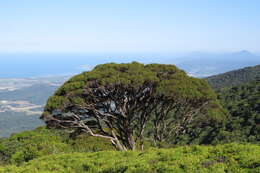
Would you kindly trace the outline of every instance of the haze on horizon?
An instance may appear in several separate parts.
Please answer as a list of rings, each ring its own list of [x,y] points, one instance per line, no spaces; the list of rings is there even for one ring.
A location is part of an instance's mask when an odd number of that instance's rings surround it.
[[[197,1],[191,0],[184,1],[168,0],[156,1],[158,0],[140,1],[136,0],[126,1],[113,0],[109,1],[104,0],[94,1],[75,0],[75,1],[64,0],[26,1],[15,0],[13,1],[0,1],[0,53],[32,52],[45,53],[55,52],[64,53],[109,53],[114,52],[118,53],[123,52],[133,53],[144,52],[172,52],[179,53],[196,51],[213,52],[232,52],[244,50],[248,50],[252,52],[260,52],[260,24],[259,19],[260,13],[259,9],[260,5],[260,1],[256,0],[245,1],[243,0],[218,1],[202,0]]]

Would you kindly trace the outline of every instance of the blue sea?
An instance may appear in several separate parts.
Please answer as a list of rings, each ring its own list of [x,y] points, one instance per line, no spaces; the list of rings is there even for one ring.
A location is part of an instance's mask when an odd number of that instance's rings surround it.
[[[35,77],[39,77],[57,75],[69,75],[89,70],[96,65],[110,62],[123,63],[129,62],[136,61],[143,63],[177,63],[172,60],[178,55],[166,54],[149,53],[129,54],[122,53],[106,54],[78,54],[66,53],[68,54],[60,53],[8,53],[2,54],[0,52],[0,78],[18,78]]]

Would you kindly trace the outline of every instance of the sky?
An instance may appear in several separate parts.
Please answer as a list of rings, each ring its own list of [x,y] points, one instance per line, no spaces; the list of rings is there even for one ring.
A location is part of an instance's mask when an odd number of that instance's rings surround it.
[[[42,1],[30,0],[8,0],[6,1],[0,1],[0,53],[38,52],[45,53],[86,53],[129,52],[133,53],[142,52],[190,52],[194,51],[223,52],[244,50],[248,50],[254,52],[260,52],[260,0],[72,0],[46,0]]]

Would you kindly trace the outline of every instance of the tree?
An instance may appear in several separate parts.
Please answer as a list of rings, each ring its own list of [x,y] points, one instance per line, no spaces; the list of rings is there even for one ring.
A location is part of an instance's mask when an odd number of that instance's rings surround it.
[[[212,125],[225,120],[226,113],[224,109],[220,106],[216,98],[215,94],[209,86],[206,81],[187,76],[185,73],[171,73],[169,69],[165,67],[165,65],[158,65],[150,64],[152,65],[147,65],[149,68],[154,70],[161,75],[160,76],[161,81],[158,85],[158,91],[156,98],[156,106],[153,112],[153,116],[152,121],[153,127],[154,143],[161,142],[174,143],[173,141],[179,136],[189,132],[189,128],[198,128],[199,126]]]
[[[91,71],[83,73],[72,78],[59,88],[53,96],[49,98],[43,114],[41,118],[45,121],[48,127],[59,128],[67,128],[82,132],[86,132],[93,136],[95,136],[109,139],[119,150],[135,150],[138,142],[143,150],[144,144],[144,140],[148,124],[152,124],[152,137],[155,142],[168,137],[168,128],[178,133],[180,127],[182,132],[186,125],[193,121],[195,115],[201,113],[208,114],[207,106],[215,104],[216,109],[219,105],[211,102],[217,98],[214,93],[208,85],[206,81],[187,76],[184,71],[178,69],[172,65],[167,65],[153,64],[145,65],[134,62],[129,64],[116,64],[112,63],[97,66]],[[178,115],[178,120],[173,118],[172,113]],[[179,121],[184,123],[174,123]],[[162,139],[159,134],[163,135]]]

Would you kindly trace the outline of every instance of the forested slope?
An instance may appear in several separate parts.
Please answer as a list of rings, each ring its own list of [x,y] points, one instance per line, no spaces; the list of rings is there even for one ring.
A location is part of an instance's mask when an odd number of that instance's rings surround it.
[[[228,141],[252,142],[260,142],[260,81],[256,80],[245,84],[229,88],[222,89],[218,92],[218,96],[221,101],[223,106],[229,111],[230,117],[226,126],[226,133],[222,134],[224,138]]]
[[[208,82],[211,86],[212,88],[216,89],[220,89],[226,87],[231,87],[240,85],[251,81],[256,80],[256,78],[260,78],[260,65],[256,65],[258,66],[248,67],[244,68],[217,75],[211,76],[207,78]]]

